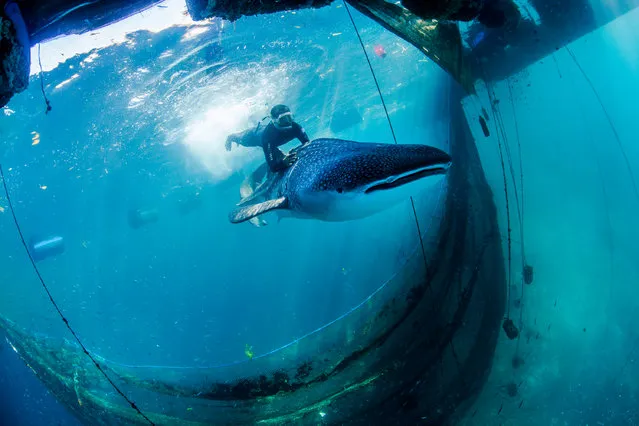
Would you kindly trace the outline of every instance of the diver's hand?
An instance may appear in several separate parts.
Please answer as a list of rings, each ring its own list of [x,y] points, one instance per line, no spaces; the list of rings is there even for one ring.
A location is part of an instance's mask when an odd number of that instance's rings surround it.
[[[226,150],[230,152],[232,148],[232,137],[230,136],[226,138],[225,146]]]
[[[296,152],[292,152],[285,156],[283,160],[287,168],[293,165],[297,160],[297,154]]]

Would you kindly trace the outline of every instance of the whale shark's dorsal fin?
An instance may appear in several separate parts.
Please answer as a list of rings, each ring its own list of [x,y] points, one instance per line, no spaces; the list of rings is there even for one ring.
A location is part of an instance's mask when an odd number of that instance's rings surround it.
[[[267,201],[238,208],[229,214],[229,220],[233,223],[240,223],[251,219],[252,218],[273,210],[280,209],[288,209],[288,200],[285,196],[280,198],[268,200]]]

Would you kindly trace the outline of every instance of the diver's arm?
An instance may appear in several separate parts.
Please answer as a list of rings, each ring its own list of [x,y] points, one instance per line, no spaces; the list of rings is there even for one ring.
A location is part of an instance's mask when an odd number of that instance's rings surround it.
[[[239,145],[246,146],[250,146],[250,139],[252,136],[252,131],[255,129],[248,129],[241,132],[231,134],[227,137],[225,145],[227,151],[230,151],[232,147],[232,143],[234,142]]]
[[[310,140],[303,127],[297,123],[295,122],[294,121],[293,126],[293,127],[296,133],[296,136],[301,143],[305,144],[311,141]]]

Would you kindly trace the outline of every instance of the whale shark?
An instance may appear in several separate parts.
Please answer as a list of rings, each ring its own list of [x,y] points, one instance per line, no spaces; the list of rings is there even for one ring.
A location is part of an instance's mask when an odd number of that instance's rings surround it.
[[[435,147],[418,144],[394,144],[352,141],[339,139],[321,138],[312,141],[296,149],[298,159],[292,166],[283,171],[269,174],[264,182],[251,194],[243,198],[229,215],[230,222],[236,224],[251,220],[270,211],[287,212],[294,218],[339,222],[361,219],[385,210],[429,188],[438,185],[445,176],[452,162],[450,155]]]

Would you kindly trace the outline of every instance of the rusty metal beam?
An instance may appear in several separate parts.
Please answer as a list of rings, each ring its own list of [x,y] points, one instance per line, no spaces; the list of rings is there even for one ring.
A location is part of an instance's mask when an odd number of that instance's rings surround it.
[[[318,8],[326,6],[333,2],[333,0],[281,0],[277,1],[259,0],[186,0],[187,8],[191,16],[195,20],[201,20],[212,17],[217,17],[232,21],[234,21],[244,16],[249,16],[309,8]]]

